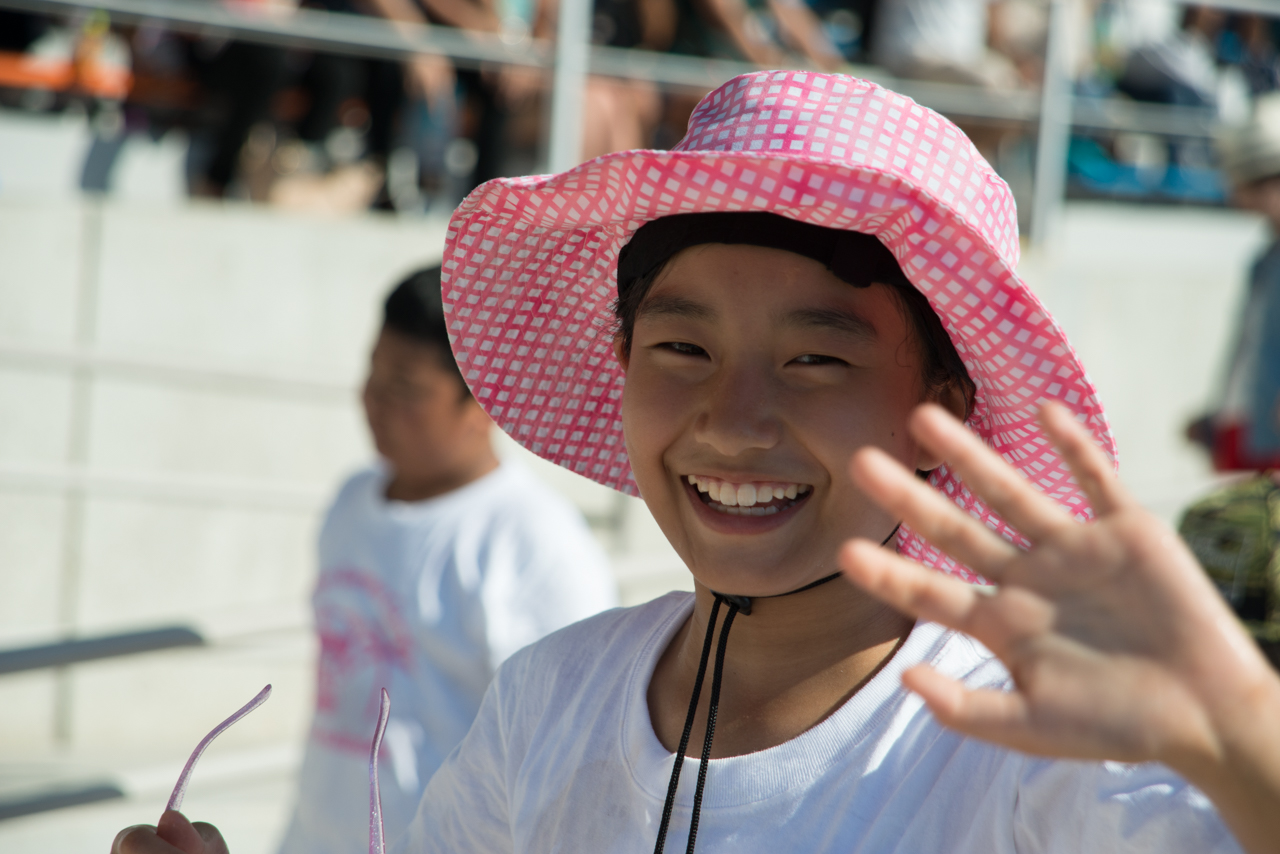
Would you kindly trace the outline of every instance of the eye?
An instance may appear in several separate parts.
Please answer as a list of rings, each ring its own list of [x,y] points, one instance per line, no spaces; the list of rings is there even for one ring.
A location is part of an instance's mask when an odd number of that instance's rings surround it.
[[[695,357],[706,356],[706,351],[696,345],[685,342],[674,341],[672,342],[666,342],[656,345],[656,349],[664,349],[682,355]]]
[[[841,359],[835,357],[818,354],[804,354],[792,360],[792,363],[807,366],[838,365],[847,365],[848,363]]]

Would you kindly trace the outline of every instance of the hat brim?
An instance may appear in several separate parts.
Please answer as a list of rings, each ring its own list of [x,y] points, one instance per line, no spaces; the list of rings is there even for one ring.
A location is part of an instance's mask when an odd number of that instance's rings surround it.
[[[1083,521],[1092,511],[1061,457],[1043,435],[1035,416],[1042,401],[1056,400],[1071,409],[1113,460],[1117,450],[1097,393],[1062,330],[1015,272],[1018,245],[993,246],[971,223],[973,217],[1014,217],[1012,204],[976,185],[930,178],[911,184],[888,170],[834,163],[806,154],[644,150],[609,154],[558,175],[492,180],[473,191],[453,215],[444,252],[443,291],[455,356],[476,398],[500,427],[536,454],[602,484],[632,495],[638,495],[623,441],[619,406],[625,377],[613,351],[617,255],[632,233],[647,221],[672,214],[718,211],[768,211],[812,224],[874,234],[894,253],[909,280],[928,297],[978,389],[968,426],[1034,484]],[[932,472],[930,483],[996,532],[1025,546],[1025,541],[944,466]],[[902,554],[971,581],[980,578],[903,526],[897,542]],[[951,203],[961,197],[968,216],[957,213]]]

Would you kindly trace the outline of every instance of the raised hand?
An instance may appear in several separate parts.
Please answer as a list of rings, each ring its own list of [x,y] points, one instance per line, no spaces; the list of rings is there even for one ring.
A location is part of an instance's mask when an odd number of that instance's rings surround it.
[[[1111,463],[1065,408],[1050,404],[1041,413],[1043,428],[1070,466],[1096,513],[1095,521],[1082,525],[1036,489],[941,408],[926,404],[914,414],[909,428],[918,442],[947,461],[976,493],[1033,544],[1025,551],[1002,539],[880,451],[864,448],[851,463],[855,483],[897,518],[996,585],[986,588],[968,585],[861,540],[848,541],[841,553],[842,566],[853,581],[903,612],[961,630],[985,644],[1008,667],[1015,686],[1011,692],[972,691],[924,666],[904,673],[904,683],[919,694],[942,723],[961,732],[1025,752],[1056,757],[1164,762],[1208,793],[1243,845],[1251,851],[1275,851],[1280,844],[1280,682],[1174,532],[1145,510],[1113,475]]]

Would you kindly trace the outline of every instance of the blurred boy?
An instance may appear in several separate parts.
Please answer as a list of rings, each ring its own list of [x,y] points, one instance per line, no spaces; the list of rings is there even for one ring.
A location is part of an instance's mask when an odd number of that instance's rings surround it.
[[[468,730],[497,666],[518,649],[561,627],[616,605],[616,591],[604,556],[576,509],[513,462],[499,462],[491,446],[492,423],[468,391],[448,345],[437,267],[412,274],[389,295],[363,395],[364,411],[382,463],[354,475],[341,489],[325,521],[319,540],[320,575],[313,601],[321,646],[316,711],[304,760],[296,809],[281,851],[287,854],[351,853],[366,845],[369,734],[377,718],[379,689],[386,686],[395,703],[384,741],[382,799],[387,836],[393,839],[413,816],[425,783]]]

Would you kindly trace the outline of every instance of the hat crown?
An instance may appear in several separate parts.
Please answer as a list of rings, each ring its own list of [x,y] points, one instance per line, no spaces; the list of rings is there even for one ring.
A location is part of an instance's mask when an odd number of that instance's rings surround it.
[[[691,115],[685,137],[671,149],[682,152],[738,152],[802,157],[855,170],[869,168],[899,179],[902,186],[929,196],[930,205],[945,204],[985,239],[1011,268],[1020,260],[1015,202],[1007,185],[989,165],[961,130],[940,114],[866,80],[840,75],[798,71],[763,71],[738,76],[703,98]]]

